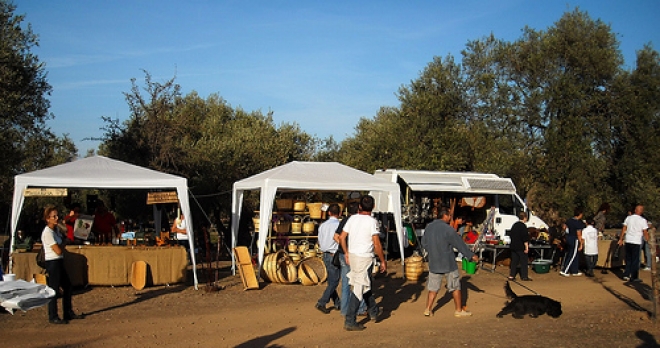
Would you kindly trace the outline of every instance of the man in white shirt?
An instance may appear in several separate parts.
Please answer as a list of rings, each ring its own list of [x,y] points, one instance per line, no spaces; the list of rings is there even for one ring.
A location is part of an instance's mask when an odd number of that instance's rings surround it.
[[[365,328],[362,324],[358,324],[356,320],[358,308],[361,300],[364,299],[367,305],[370,320],[376,321],[380,311],[377,306],[372,291],[372,280],[371,271],[373,267],[373,258],[375,253],[380,261],[379,272],[384,273],[388,269],[380,241],[378,223],[370,214],[375,206],[373,196],[365,195],[360,198],[359,212],[348,220],[340,236],[340,243],[345,255],[346,260],[351,269],[348,275],[349,283],[352,287],[351,297],[345,320],[344,329],[348,331],[359,331]]]
[[[333,264],[333,258],[338,249],[339,245],[334,239],[335,232],[340,223],[338,217],[340,213],[340,207],[336,204],[331,204],[325,213],[329,216],[328,220],[320,225],[318,231],[318,241],[319,247],[323,254],[322,258],[327,271],[327,286],[321,298],[317,301],[316,308],[327,315],[331,310],[325,307],[332,298],[335,308],[340,309],[340,300],[336,290],[339,284],[340,274],[340,268]]]
[[[640,255],[642,242],[648,240],[648,225],[647,220],[642,217],[644,210],[643,205],[639,204],[634,207],[634,213],[625,219],[618,245],[624,245],[625,240],[625,269],[622,280],[634,282],[642,282],[639,277]]]

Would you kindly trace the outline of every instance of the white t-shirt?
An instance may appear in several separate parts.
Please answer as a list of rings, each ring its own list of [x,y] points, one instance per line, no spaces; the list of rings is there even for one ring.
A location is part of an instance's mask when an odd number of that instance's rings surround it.
[[[598,231],[593,225],[589,225],[582,230],[582,237],[584,240],[584,255],[598,255]]]
[[[625,234],[625,243],[642,245],[642,243],[644,234],[643,231],[648,229],[648,225],[647,220],[640,216],[635,214],[628,216],[625,220],[623,224],[627,227]]]
[[[379,235],[378,222],[374,218],[369,215],[355,214],[348,220],[342,229],[348,233],[348,250],[349,254],[353,254],[362,257],[373,257],[374,246],[373,244],[372,235]]]
[[[176,218],[175,224],[176,222],[176,227],[181,230],[186,230],[186,224],[185,220],[177,219]],[[176,237],[177,235],[177,240],[188,240],[189,238],[187,233],[178,233],[177,231]]]
[[[54,230],[47,226],[43,230],[41,238],[42,242],[42,247],[44,248],[45,258],[46,261],[55,260],[63,258],[63,255],[59,255],[55,253],[55,252],[52,248],[53,245],[62,243],[62,237],[60,233],[56,233]]]

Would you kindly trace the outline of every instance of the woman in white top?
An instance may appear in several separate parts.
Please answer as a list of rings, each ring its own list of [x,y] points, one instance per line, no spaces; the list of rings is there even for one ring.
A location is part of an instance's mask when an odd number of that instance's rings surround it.
[[[183,214],[180,214],[179,218],[175,219],[170,232],[176,232],[177,243],[185,248],[189,260],[190,256],[189,235],[188,237],[186,222]]]
[[[59,219],[57,209],[53,206],[47,206],[44,210],[43,218],[47,224],[42,233],[41,238],[44,250],[46,265],[46,269],[48,276],[47,285],[53,289],[59,294],[61,288],[61,292],[63,311],[63,319],[59,318],[56,297],[49,302],[48,309],[49,322],[53,324],[68,324],[69,320],[82,318],[82,316],[75,314],[72,309],[72,286],[68,275],[64,266],[64,253],[66,236],[57,227]]]

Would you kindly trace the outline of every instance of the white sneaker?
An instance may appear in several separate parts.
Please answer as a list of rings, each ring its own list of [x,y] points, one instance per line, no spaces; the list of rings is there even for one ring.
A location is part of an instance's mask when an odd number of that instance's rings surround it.
[[[457,317],[465,317],[472,316],[472,313],[468,311],[463,310],[459,312],[455,311],[454,316]]]
[[[625,281],[630,281],[630,277],[624,276],[622,279]]]
[[[584,274],[580,272],[577,273],[571,275],[574,276],[581,276]]]
[[[568,277],[571,275],[562,271],[559,272],[559,273],[561,276]]]
[[[641,270],[647,271],[651,271],[651,268],[650,267],[646,267]]]

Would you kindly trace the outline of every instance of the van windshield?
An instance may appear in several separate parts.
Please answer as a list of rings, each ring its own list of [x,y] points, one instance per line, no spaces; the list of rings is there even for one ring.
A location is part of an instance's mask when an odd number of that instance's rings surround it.
[[[500,214],[512,215],[517,216],[523,209],[523,205],[518,201],[514,195],[498,195],[499,210]]]

